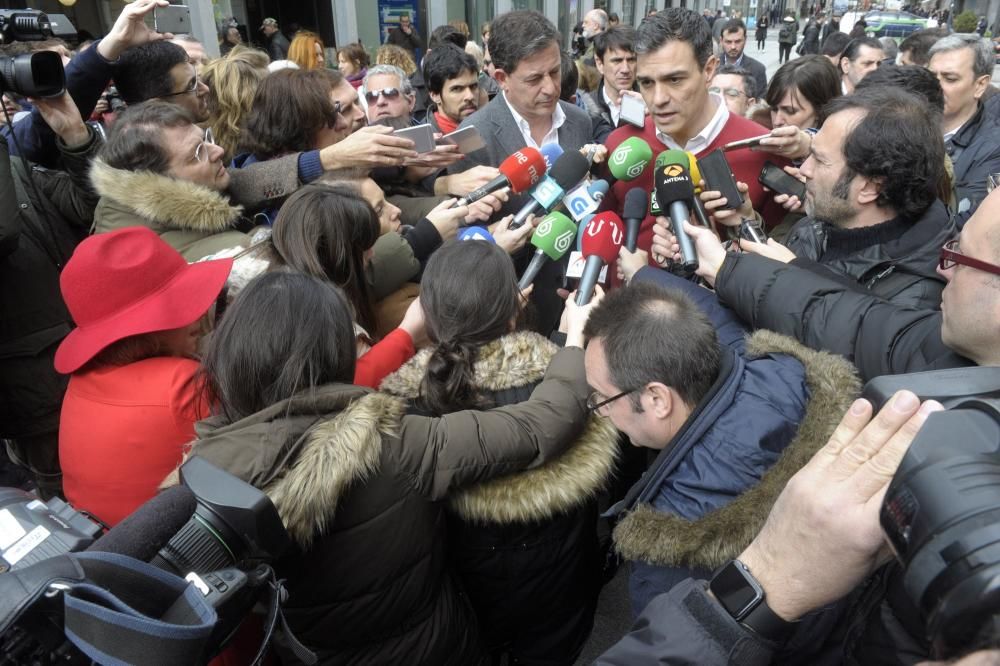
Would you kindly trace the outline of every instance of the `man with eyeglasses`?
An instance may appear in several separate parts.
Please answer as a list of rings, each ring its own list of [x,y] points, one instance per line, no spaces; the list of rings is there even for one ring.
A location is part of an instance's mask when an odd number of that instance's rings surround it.
[[[794,264],[784,263],[749,253],[727,253],[715,237],[694,227],[687,227],[695,240],[700,262],[699,274],[715,287],[718,299],[751,325],[794,336],[811,347],[839,354],[853,361],[863,382],[881,375],[973,366],[1000,366],[1000,189],[989,194],[961,231],[959,238],[944,245],[939,254],[938,272],[947,282],[941,296],[941,310],[905,308]]]
[[[749,71],[739,66],[727,64],[719,67],[712,79],[708,91],[722,96],[730,112],[743,117],[747,117],[747,113],[756,101],[756,95],[755,80]]]
[[[412,85],[401,69],[393,65],[376,65],[368,69],[360,90],[367,104],[367,117],[369,124],[384,119],[405,119],[404,127],[411,124],[411,115],[416,101]]]
[[[744,327],[705,290],[700,302],[656,283],[663,272],[647,267],[625,288],[610,292],[592,309],[584,329],[586,375],[593,392],[587,404],[597,415],[607,418],[636,446],[654,449],[658,454],[641,478],[609,512],[618,518],[613,537],[617,551],[632,563],[629,587],[633,611],[637,615],[654,596],[669,591],[674,584],[690,576],[705,578],[720,564],[720,553],[741,551],[741,529],[751,535],[797,465],[793,464],[768,472],[779,459],[803,460],[826,441],[829,426],[799,429],[799,423],[834,423],[850,403],[856,385],[848,362],[808,350],[789,338],[762,332],[746,340]],[[720,524],[732,525],[730,530],[718,530]],[[752,489],[753,497],[740,497]]]

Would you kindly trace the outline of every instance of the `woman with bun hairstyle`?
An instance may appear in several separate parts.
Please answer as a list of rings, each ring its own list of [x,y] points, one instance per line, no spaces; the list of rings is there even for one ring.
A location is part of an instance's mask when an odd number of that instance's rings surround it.
[[[150,228],[132,227],[87,238],[77,248],[60,277],[63,297],[77,327],[61,343],[54,358],[56,370],[71,375],[61,411],[59,450],[66,498],[74,507],[87,511],[111,527],[155,494],[161,479],[179,464],[185,447],[194,437],[194,422],[208,415],[208,404],[195,379],[198,368],[198,347],[203,335],[211,328],[215,303],[229,275],[233,260],[227,259],[189,264]]]
[[[463,487],[544,463],[578,439],[586,414],[587,387],[583,365],[582,330],[589,309],[574,308],[567,348],[556,354],[527,402],[488,411],[454,412],[438,419],[407,414],[404,400],[353,385],[356,351],[352,306],[331,282],[292,271],[273,271],[253,280],[235,299],[211,339],[204,361],[205,382],[217,402],[213,417],[199,423],[192,451],[263,490],[273,501],[296,547],[275,566],[290,592],[282,610],[294,635],[318,656],[319,663],[464,665],[478,663],[480,653],[475,618],[447,565],[444,500]]]
[[[565,453],[539,467],[468,488],[450,497],[448,532],[451,558],[475,608],[485,647],[495,664],[506,653],[511,663],[574,664],[590,633],[602,574],[596,531],[598,514],[596,496],[612,473],[618,447],[616,430],[607,420],[589,415],[583,433]],[[462,410],[480,410],[523,403],[541,380],[558,347],[537,333],[517,330],[523,302],[511,258],[497,245],[480,241],[448,242],[430,258],[422,280],[420,297],[431,345],[383,381],[381,390],[408,400],[411,413],[440,417]]]

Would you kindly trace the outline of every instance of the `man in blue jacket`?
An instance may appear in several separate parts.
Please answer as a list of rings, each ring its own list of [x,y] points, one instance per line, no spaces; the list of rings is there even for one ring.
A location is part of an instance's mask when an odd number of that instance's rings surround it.
[[[654,268],[641,269],[630,287],[610,293],[591,313],[587,325],[586,371],[593,392],[589,407],[609,419],[637,445],[661,451],[641,479],[609,513],[620,518],[613,534],[617,551],[633,563],[629,592],[636,615],[650,600],[691,575],[705,577],[749,544],[784,484],[824,442],[859,387],[849,364],[830,355],[807,350],[793,340],[766,331],[745,339],[745,328],[707,291],[704,299],[693,285]]]

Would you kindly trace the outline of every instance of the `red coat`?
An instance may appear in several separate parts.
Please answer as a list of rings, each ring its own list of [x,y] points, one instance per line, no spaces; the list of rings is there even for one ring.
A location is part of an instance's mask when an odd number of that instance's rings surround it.
[[[761,212],[769,228],[781,222],[786,211],[774,203],[772,196],[764,191],[757,178],[765,162],[771,161],[779,165],[787,164],[786,160],[768,153],[741,149],[727,153],[726,157],[737,180],[749,185],[749,194],[755,211]],[[730,113],[728,120],[719,135],[709,146],[694,156],[701,157],[730,142],[767,134],[769,130],[750,120]],[[637,136],[646,142],[652,150],[654,158],[668,148],[656,138],[656,129],[652,118],[648,116],[642,129],[626,124],[612,132],[605,143],[609,154],[622,142],[630,137]],[[621,214],[626,193],[634,187],[640,187],[649,194],[653,188],[653,168],[647,168],[638,179],[630,181],[616,181],[604,198],[603,208]],[[641,225],[637,245],[638,249],[650,250],[654,217],[647,214]]]
[[[71,375],[62,407],[59,438],[60,463],[63,471],[63,487],[68,501],[76,508],[88,511],[112,527],[157,493],[158,484],[180,464],[184,447],[195,439],[194,423],[209,413],[193,381],[199,363],[189,359],[173,357],[157,357],[118,367],[111,366]]]

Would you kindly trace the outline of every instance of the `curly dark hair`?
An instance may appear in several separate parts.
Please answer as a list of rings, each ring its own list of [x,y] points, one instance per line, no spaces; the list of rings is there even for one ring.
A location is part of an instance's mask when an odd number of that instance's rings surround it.
[[[848,172],[881,181],[881,189],[876,201],[879,206],[892,208],[902,218],[915,221],[930,207],[937,197],[937,187],[943,175],[945,150],[937,113],[926,100],[895,86],[862,89],[851,95],[836,98],[823,109],[823,117],[828,118],[834,114],[853,109],[863,110],[865,114],[845,138],[843,149]]]

